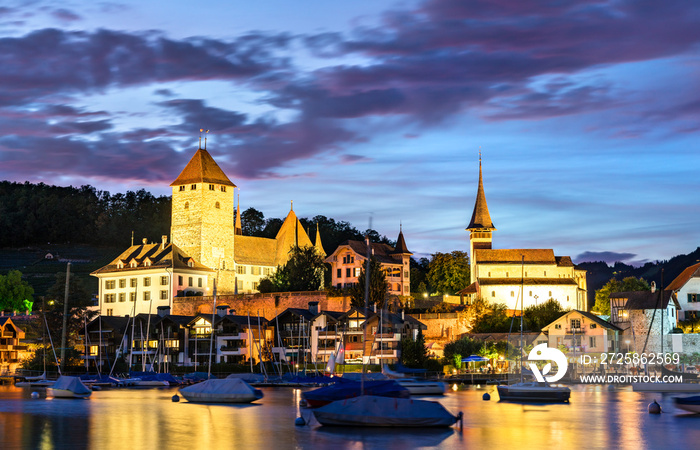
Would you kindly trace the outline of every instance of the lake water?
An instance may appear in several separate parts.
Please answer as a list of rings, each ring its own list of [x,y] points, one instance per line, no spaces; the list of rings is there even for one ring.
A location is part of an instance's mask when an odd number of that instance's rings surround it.
[[[464,411],[464,429],[420,430],[406,429],[378,430],[325,428],[312,421],[311,426],[295,427],[294,420],[300,414],[309,419],[312,411],[298,408],[301,390],[289,388],[263,388],[265,397],[256,403],[244,406],[191,404],[183,399],[178,403],[170,401],[177,389],[113,389],[97,391],[87,400],[45,399],[31,399],[29,388],[2,386],[0,390],[0,449],[155,449],[176,448],[199,449],[237,448],[254,449],[336,449],[477,448],[502,449],[511,446],[518,449],[567,448],[594,448],[655,449],[698,448],[700,441],[700,416],[675,411],[670,395],[631,392],[628,387],[611,393],[605,387],[577,386],[573,388],[570,405],[524,405],[481,400],[485,391],[498,398],[492,385],[483,390],[471,386],[436,399],[454,413]],[[648,415],[646,406],[656,398],[665,410],[661,415]]]

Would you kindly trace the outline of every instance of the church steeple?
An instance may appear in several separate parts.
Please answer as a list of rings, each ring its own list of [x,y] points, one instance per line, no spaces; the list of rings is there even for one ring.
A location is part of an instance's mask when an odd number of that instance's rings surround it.
[[[481,156],[479,157],[479,176],[477,196],[472,216],[469,225],[466,229],[469,230],[496,230],[490,217],[484,191],[483,182]]]
[[[489,213],[484,191],[481,158],[481,150],[479,153],[479,177],[477,194],[473,212],[469,225],[466,229],[470,232],[470,249],[469,253],[470,259],[470,284],[479,279],[476,249],[492,249],[492,232],[496,230]]]
[[[240,208],[240,194],[238,194],[237,208],[236,212],[235,227],[234,225],[236,235],[242,235],[242,224]]]

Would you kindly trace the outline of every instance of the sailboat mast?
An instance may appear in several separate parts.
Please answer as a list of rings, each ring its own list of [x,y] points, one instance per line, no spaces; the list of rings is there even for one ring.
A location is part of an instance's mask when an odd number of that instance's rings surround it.
[[[369,303],[370,269],[371,247],[369,236],[369,229],[366,237],[367,253],[366,257],[365,278],[365,290],[364,294],[365,308],[364,315],[365,317],[363,331],[363,354],[362,363],[361,386],[361,394],[363,397],[365,393],[364,388],[365,362],[365,357],[367,336],[367,332]],[[371,219],[370,221],[370,230],[371,228]]]
[[[214,347],[213,347],[215,327],[214,325],[216,316],[217,290],[216,277],[213,281],[213,307],[210,337],[209,361],[208,364],[208,375],[207,379],[211,379],[211,374],[212,354]]]
[[[520,329],[520,382],[523,383],[523,324],[524,302],[524,255],[522,255],[521,266],[521,294],[520,298],[521,304]]]

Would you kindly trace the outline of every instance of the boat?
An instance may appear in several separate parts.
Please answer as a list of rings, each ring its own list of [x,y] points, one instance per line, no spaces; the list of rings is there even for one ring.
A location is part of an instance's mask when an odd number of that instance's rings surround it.
[[[241,379],[230,378],[224,379],[212,379],[180,389],[180,393],[190,402],[197,403],[250,403],[263,397],[262,391],[254,388]]]
[[[448,427],[453,425],[462,418],[462,413],[456,416],[451,414],[440,403],[429,401],[364,395],[349,399],[334,402],[313,411],[314,416],[321,425],[328,426],[388,427]]]
[[[564,403],[569,401],[571,391],[568,387],[562,386],[551,386],[546,383],[532,382],[521,382],[509,385],[498,385],[497,388],[500,400],[502,401],[535,402],[551,402]]]
[[[362,392],[362,387],[361,382],[353,381],[343,381],[339,380],[334,384],[310,391],[302,393],[302,397],[306,400],[308,406],[312,408],[323,406],[335,401],[348,399],[360,396]],[[393,380],[374,380],[364,382],[364,390],[367,395],[396,398],[410,398],[410,391]]]
[[[17,382],[16,381],[15,386],[20,387],[51,387],[56,381],[57,380],[52,380],[44,379],[46,380],[28,381],[23,381]]]
[[[674,397],[674,402],[676,407],[680,409],[697,414],[700,413],[700,396],[693,396],[689,397]]]
[[[83,384],[80,378],[71,376],[61,376],[52,386],[47,388],[47,397],[62,398],[89,398],[93,391]]]
[[[413,378],[405,378],[401,379],[397,379],[398,384],[408,389],[411,395],[444,395],[447,390],[447,385],[443,382],[439,381],[421,380]]]
[[[696,383],[690,383],[686,382],[680,383],[652,382],[641,382],[639,383],[631,383],[634,392],[689,392],[700,393],[700,384]]]

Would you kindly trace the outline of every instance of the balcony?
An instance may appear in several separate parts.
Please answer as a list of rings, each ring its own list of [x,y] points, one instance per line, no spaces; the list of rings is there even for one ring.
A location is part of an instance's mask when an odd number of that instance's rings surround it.
[[[225,337],[229,339],[244,340],[248,339],[248,333],[242,332],[220,332],[216,333],[217,338],[218,337]]]
[[[578,326],[580,327],[575,327],[567,328],[566,331],[567,334],[582,334],[585,332],[586,328],[585,326]]]
[[[247,348],[243,347],[225,346],[221,346],[219,350],[222,354],[231,355],[246,355],[247,353]]]
[[[0,351],[8,351],[13,349],[13,346],[11,345],[0,345]]]
[[[401,334],[399,333],[385,333],[379,334],[378,332],[375,336],[375,340],[380,340],[380,339],[384,341],[390,340],[395,341],[400,341],[401,339]]]

